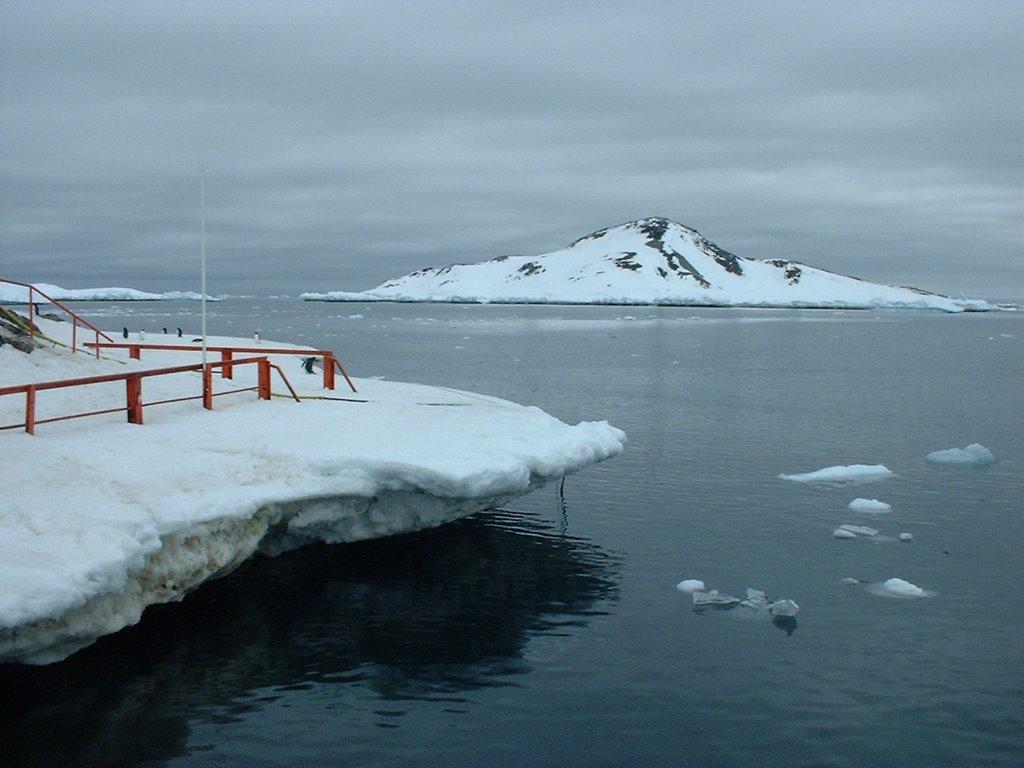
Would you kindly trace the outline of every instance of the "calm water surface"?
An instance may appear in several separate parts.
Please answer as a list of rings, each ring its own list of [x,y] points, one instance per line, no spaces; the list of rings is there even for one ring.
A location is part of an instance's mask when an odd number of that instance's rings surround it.
[[[626,454],[537,492],[503,509],[426,533],[353,546],[311,547],[274,559],[260,558],[177,604],[148,611],[143,622],[51,668],[2,670],[4,765],[336,766],[377,765],[967,766],[1024,764],[1024,471],[1024,316],[621,308],[322,304],[251,298],[211,306],[210,331],[310,343],[338,350],[353,373],[473,389],[540,406],[568,422],[605,418],[630,435]],[[801,605],[796,626],[778,626],[745,610],[698,612],[673,585],[685,577],[740,595],[748,585]],[[86,304],[85,312],[106,326],[199,328],[196,304]],[[880,483],[852,488],[814,488],[779,480],[777,474],[858,462],[887,464],[898,476]],[[975,470],[936,469],[923,462],[926,452],[981,441],[1002,460]],[[873,583],[898,576],[937,593],[921,600],[885,599],[840,581],[846,576]],[[830,531],[843,522],[880,527],[885,540],[835,540]],[[872,519],[845,509],[855,495],[886,500],[894,512]],[[888,539],[903,530],[915,534],[911,545]]]

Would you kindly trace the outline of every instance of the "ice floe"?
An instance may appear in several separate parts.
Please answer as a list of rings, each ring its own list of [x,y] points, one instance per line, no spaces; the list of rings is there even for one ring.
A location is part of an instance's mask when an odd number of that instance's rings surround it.
[[[838,528],[833,531],[833,537],[841,539],[849,539],[856,538],[856,534],[850,531],[843,528]]]
[[[982,445],[975,443],[962,448],[953,448],[931,452],[925,456],[927,462],[937,464],[970,465],[980,466],[993,463],[998,461],[991,451]]]
[[[860,526],[848,524],[843,524],[839,526],[839,530],[843,530],[856,535],[862,535],[872,537],[877,535],[880,532],[876,529],[865,526]]]
[[[914,537],[911,533],[907,532],[903,532],[905,533],[900,533],[897,537],[899,541],[904,542],[908,542],[913,541]]]
[[[795,627],[795,616],[800,607],[791,599],[782,598],[773,601],[768,599],[766,591],[747,587],[746,592],[746,597],[742,600],[734,595],[722,593],[717,590],[704,591],[700,590],[691,593],[695,611],[701,612],[708,608],[732,609],[738,606],[757,612],[763,611],[766,616],[770,615],[774,621],[786,623],[790,630]],[[689,582],[680,582],[684,584]]]
[[[891,578],[884,582],[869,585],[868,589],[871,593],[879,596],[895,598],[908,599],[930,597],[936,593],[924,589],[900,578]]]
[[[747,588],[746,593],[746,599],[741,602],[743,606],[757,610],[767,607],[769,604],[765,592],[757,589]]]
[[[876,499],[857,498],[849,503],[848,508],[853,511],[862,513],[875,514],[889,513],[892,509],[891,505]]]
[[[874,465],[856,464],[854,465],[836,465],[811,472],[795,474],[779,474],[778,478],[803,483],[812,483],[835,484],[872,482],[884,479],[894,474],[891,470],[884,465]]]
[[[705,590],[705,585],[703,581],[695,579],[688,579],[679,582],[676,586],[677,590],[688,593],[691,593]]]
[[[696,591],[692,593],[693,604],[697,607],[731,607],[739,604],[741,600],[733,595],[723,594],[714,589],[707,592],[701,591]]]

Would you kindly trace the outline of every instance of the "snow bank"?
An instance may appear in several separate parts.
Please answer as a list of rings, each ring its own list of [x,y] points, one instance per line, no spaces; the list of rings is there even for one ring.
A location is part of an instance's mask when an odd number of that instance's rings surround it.
[[[857,464],[855,465],[837,465],[806,473],[798,474],[779,474],[778,478],[803,483],[814,483],[837,484],[871,482],[882,480],[895,474],[884,465],[869,465]]]
[[[280,397],[266,403],[247,393],[217,399],[212,413],[191,402],[145,408],[145,426],[125,424],[123,413],[40,426],[36,437],[16,431],[0,432],[5,480],[17,483],[17,492],[0,495],[0,661],[43,663],[59,660],[103,635],[138,621],[146,605],[175,600],[214,576],[226,573],[256,552],[275,553],[313,541],[348,542],[423,529],[505,503],[550,481],[621,452],[625,435],[603,421],[568,425],[540,410],[485,396],[435,387],[358,379],[358,403],[322,400],[321,377],[305,375],[298,356],[275,358],[306,398],[301,404]],[[28,355],[0,346],[0,385],[152,368],[199,359],[191,352],[147,352],[148,360],[104,359],[43,347]],[[49,391],[38,399],[39,418],[124,404],[124,384]],[[148,378],[144,384],[146,401],[199,394],[198,375]],[[0,425],[22,420],[23,399],[0,397]],[[252,365],[236,368],[233,387],[255,384]],[[42,320],[43,332],[56,339],[70,332],[68,324]],[[284,389],[275,377],[275,393]]]
[[[391,280],[365,292],[338,291],[301,294],[304,300],[430,302],[721,306],[856,309],[919,309],[958,312],[996,309],[984,301],[954,299],[915,289],[875,284],[782,259],[761,261],[730,254],[689,227],[657,217],[642,219],[592,233],[559,250],[537,256],[503,256],[484,262],[423,269]]]
[[[923,589],[905,580],[897,578],[891,578],[886,581],[878,584],[872,584],[867,587],[869,591],[879,596],[896,598],[909,599],[928,597],[934,596],[934,592]]]
[[[147,301],[170,300],[201,300],[202,294],[189,291],[174,291],[163,293],[149,293],[130,288],[116,287],[73,289],[68,289],[55,285],[35,282],[34,286],[57,301]],[[29,299],[29,290],[25,287],[0,283],[0,303],[19,304],[27,303]],[[36,293],[32,300],[42,304],[49,303],[46,299]],[[207,295],[207,301],[217,301],[220,299]]]
[[[853,511],[862,513],[875,514],[889,513],[892,509],[891,505],[876,499],[857,498],[849,503],[848,508]]]
[[[975,443],[963,448],[954,448],[932,452],[926,455],[926,461],[937,464],[970,465],[979,466],[994,463],[998,460],[991,451],[982,445]]]

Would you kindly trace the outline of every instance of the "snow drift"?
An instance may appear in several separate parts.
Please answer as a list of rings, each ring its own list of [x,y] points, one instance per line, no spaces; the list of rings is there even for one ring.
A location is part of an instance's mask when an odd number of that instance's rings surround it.
[[[501,256],[486,262],[422,269],[363,292],[304,293],[305,300],[362,301],[632,304],[818,308],[910,308],[953,312],[991,310],[987,302],[950,298],[920,290],[872,283],[787,260],[757,260],[730,254],[687,226],[658,217],[642,219],[588,234],[563,249],[537,256]]]

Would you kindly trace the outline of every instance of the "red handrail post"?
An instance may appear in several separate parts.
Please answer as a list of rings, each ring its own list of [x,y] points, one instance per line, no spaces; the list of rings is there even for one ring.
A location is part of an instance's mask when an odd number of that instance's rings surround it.
[[[343,365],[341,364],[340,360],[335,359],[339,371],[340,371],[353,392],[357,392],[358,391],[352,380],[349,376]]]
[[[129,423],[138,424],[143,424],[142,383],[142,378],[138,375],[126,377],[127,418]]]
[[[325,353],[323,361],[323,383],[325,388],[329,390],[334,390],[335,386],[335,359],[332,353]]]
[[[263,358],[258,361],[258,395],[260,399],[267,400],[271,400],[271,376],[269,359]]]
[[[135,359],[141,359],[141,350],[140,346],[136,345],[129,345],[129,354],[130,358]]]
[[[203,400],[203,407],[208,410],[213,410],[212,366],[208,364],[203,367],[202,377],[203,379],[203,390],[202,394]]]
[[[233,379],[233,367],[231,363],[233,356],[233,352],[229,349],[221,350],[221,359],[223,364],[221,367],[222,378],[227,379]]]
[[[31,435],[35,435],[35,414],[36,388],[33,384],[26,388],[26,405],[25,428],[26,432]]]

